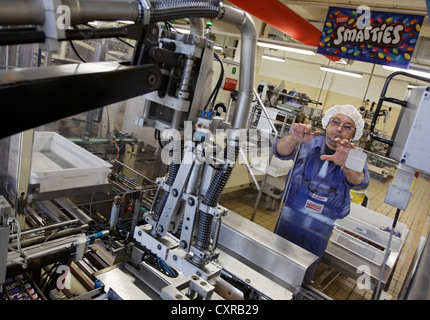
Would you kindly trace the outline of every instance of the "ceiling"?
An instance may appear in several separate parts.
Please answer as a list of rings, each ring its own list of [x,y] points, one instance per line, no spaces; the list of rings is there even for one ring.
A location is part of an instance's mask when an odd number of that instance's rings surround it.
[[[287,0],[278,0],[296,13],[317,26],[322,27],[322,24],[325,20],[327,12],[329,6],[335,7],[354,8],[364,5],[369,6],[370,9],[381,11],[405,13],[406,14],[414,14],[427,15],[426,1],[422,0],[406,0],[402,1],[388,0],[378,0],[378,4],[373,1],[362,1],[364,0],[356,1],[344,1],[340,0],[334,1],[329,0],[309,1]],[[427,22],[422,26],[426,25],[426,30],[422,29],[421,34],[425,31],[428,35],[429,30],[428,19]]]
[[[425,0],[378,0],[378,2],[361,0],[357,1],[352,0],[347,1],[341,0],[334,1],[330,0],[298,1],[300,0],[279,0],[279,2],[286,6],[320,30],[322,30],[326,17],[329,6],[348,8],[356,8],[361,5],[366,5],[372,10],[410,14],[424,15],[425,17],[417,44],[411,62],[412,64],[430,68],[430,29],[427,9]],[[295,43],[301,45],[301,43],[287,34],[270,26],[270,23],[265,23],[253,16],[259,33],[260,37]],[[214,34],[218,33],[227,36],[239,37],[232,28],[221,24],[214,24]],[[223,1],[225,5],[236,6],[228,1]]]

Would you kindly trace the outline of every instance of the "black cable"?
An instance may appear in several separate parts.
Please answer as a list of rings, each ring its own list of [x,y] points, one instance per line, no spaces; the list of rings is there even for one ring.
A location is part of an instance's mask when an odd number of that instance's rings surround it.
[[[114,38],[121,42],[125,44],[134,49],[136,47],[126,41],[120,38],[116,37]]]
[[[72,41],[73,40],[69,40],[69,42],[73,50],[80,60],[85,63],[87,62],[78,52],[75,47]]]
[[[164,21],[164,22],[166,26],[166,28],[171,28],[167,30],[170,30],[172,29],[179,34],[183,34],[175,28],[170,22],[166,21]]]
[[[44,272],[41,276],[41,278],[43,278],[39,285],[40,289],[41,287],[42,289],[46,282],[46,286],[48,283],[48,278],[52,277],[51,272],[52,274],[52,271],[56,270],[60,264],[60,262],[55,262],[51,267],[50,269]],[[45,277],[45,278],[42,277],[46,276]]]
[[[214,97],[212,106],[214,105],[215,101],[222,83],[224,76],[224,72],[225,74],[223,63],[221,59],[218,54],[214,53],[214,56],[219,63],[220,63],[221,71],[216,87],[216,93]]]
[[[123,43],[129,46],[134,49],[136,47],[126,41],[121,39],[122,38],[116,37],[114,37],[114,38]],[[87,23],[84,23],[86,24],[82,24],[90,28],[97,29],[95,30],[100,30],[99,28],[92,26]]]
[[[156,138],[158,142],[160,147],[163,149],[166,146],[162,144],[161,139],[161,134],[160,130],[156,129],[156,136],[157,136]]]
[[[224,77],[224,69],[222,61],[220,57],[215,53],[214,54],[214,58],[220,63],[221,69],[220,75],[218,79],[217,83],[213,90],[204,107],[202,108],[205,112],[207,108],[210,104],[209,112],[212,112],[213,109],[215,104],[216,99]]]

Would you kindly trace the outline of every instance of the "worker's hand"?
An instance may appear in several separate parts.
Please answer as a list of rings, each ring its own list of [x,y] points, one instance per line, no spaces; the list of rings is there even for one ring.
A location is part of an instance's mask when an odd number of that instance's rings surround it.
[[[332,155],[323,155],[319,158],[322,160],[329,160],[342,167],[344,167],[349,153],[350,149],[353,149],[355,147],[354,143],[349,142],[347,139],[335,138],[336,144],[336,152]]]
[[[312,131],[312,125],[308,124],[294,123],[291,130],[291,138],[299,143],[306,143],[313,139],[315,137],[321,134],[320,132]]]

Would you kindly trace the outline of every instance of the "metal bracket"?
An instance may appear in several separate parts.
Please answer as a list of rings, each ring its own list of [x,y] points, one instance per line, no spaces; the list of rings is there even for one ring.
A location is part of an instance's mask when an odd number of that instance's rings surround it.
[[[159,239],[156,239],[147,233],[151,231],[151,226],[147,225],[143,225],[141,226],[136,226],[134,233],[134,237],[136,240],[138,242],[149,250],[153,253],[164,260],[166,257],[169,250],[177,247],[178,246],[177,242],[170,238],[166,236]]]
[[[171,230],[176,231],[179,225],[181,219],[181,215],[178,211],[179,206],[182,200],[182,196],[184,192],[184,189],[192,170],[194,164],[193,157],[193,153],[190,148],[185,154],[181,165],[177,175],[173,184],[170,189],[169,195],[168,197],[157,226],[156,230],[160,235],[164,236],[167,232]]]
[[[196,275],[192,275],[187,277],[180,283],[175,283],[170,285],[163,288],[161,294],[161,298],[165,300],[210,300],[214,291],[215,287],[206,281],[202,279]]]
[[[179,246],[185,251],[189,251],[191,244],[192,237],[193,233],[195,220],[199,205],[199,197],[190,195],[188,195],[188,199],[186,200],[185,205],[184,216],[182,224],[181,234]]]

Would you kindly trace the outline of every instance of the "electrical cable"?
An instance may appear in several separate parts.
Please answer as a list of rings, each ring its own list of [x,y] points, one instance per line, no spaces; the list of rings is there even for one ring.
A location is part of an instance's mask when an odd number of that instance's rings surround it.
[[[222,81],[224,77],[224,69],[222,61],[220,57],[215,53],[214,54],[214,58],[220,63],[221,69],[220,75],[218,79],[217,83],[208,99],[203,108],[203,111],[207,111],[208,106],[211,105],[211,106],[208,111],[211,113],[214,107],[216,98],[219,92],[220,86],[221,88]]]
[[[143,246],[141,247],[146,253],[143,258],[143,261],[149,265],[153,267],[163,273],[167,276],[171,277],[176,278],[179,274],[176,270],[167,264],[164,260],[153,253],[147,248]]]
[[[162,149],[166,146],[162,144],[161,137],[161,131],[159,129],[155,129],[154,136],[155,134],[155,137],[157,140],[161,149]]]
[[[42,288],[45,286],[45,292],[47,287],[48,289],[48,285],[50,281],[49,279],[47,278],[52,279],[53,272],[59,267],[60,263],[58,261],[54,263],[49,270],[46,271],[41,275],[42,279],[45,275],[45,277],[40,284],[39,287]]]
[[[215,88],[215,92],[213,97],[211,105],[210,112],[213,112],[213,110],[215,103],[217,97],[223,80],[224,78],[224,70],[223,63],[219,56],[215,53],[214,52],[214,56],[219,63],[220,63],[221,69],[220,75],[218,79],[218,81]]]
[[[83,63],[87,63],[87,62],[78,52],[72,41],[73,40],[69,40],[69,42],[74,52]]]
[[[115,160],[118,160],[120,152],[120,149],[118,143],[114,140],[112,140],[112,142],[115,146],[117,151]]]
[[[136,47],[134,46],[126,41],[125,41],[118,37],[113,37],[117,40],[125,44],[134,49]],[[92,26],[87,23],[83,24],[81,24],[90,28],[92,28],[98,30],[100,30],[100,28],[99,28]]]
[[[170,22],[166,21],[164,21],[166,28],[166,29],[170,30],[172,29],[176,32],[180,34],[183,34],[175,28]]]

